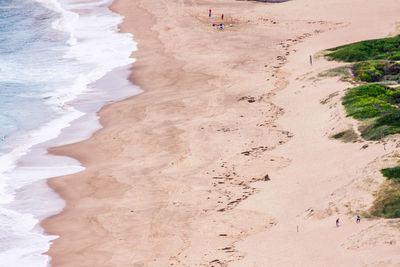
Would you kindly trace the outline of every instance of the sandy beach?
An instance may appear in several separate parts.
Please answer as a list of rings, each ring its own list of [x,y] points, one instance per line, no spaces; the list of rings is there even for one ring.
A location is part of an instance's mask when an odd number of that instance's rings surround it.
[[[382,142],[366,142],[344,143],[328,137],[346,128],[357,128],[357,121],[347,117],[340,102],[346,88],[353,86],[335,77],[323,77],[322,72],[344,64],[325,60],[321,55],[322,50],[348,43],[397,34],[399,1],[345,0],[296,0],[278,4],[228,0],[182,1],[116,0],[110,9],[126,17],[119,29],[133,34],[138,46],[132,70],[131,81],[145,91],[141,94],[103,108],[99,113],[102,128],[86,141],[50,149],[50,153],[70,156],[80,161],[87,170],[72,175],[50,179],[47,183],[68,203],[61,213],[45,220],[42,225],[49,234],[58,235],[49,252],[52,266],[395,266],[400,264],[397,245],[400,240],[399,220],[363,219],[360,224],[355,224],[355,215],[367,211],[374,199],[374,194],[384,179],[378,170],[397,161],[398,139],[392,137]],[[211,26],[221,22],[221,13],[226,27],[223,31]],[[334,225],[337,218],[341,220],[340,228]],[[214,16],[207,17],[210,8]]]

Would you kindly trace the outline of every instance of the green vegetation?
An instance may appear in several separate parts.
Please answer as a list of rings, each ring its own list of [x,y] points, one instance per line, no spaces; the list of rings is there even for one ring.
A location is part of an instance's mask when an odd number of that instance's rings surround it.
[[[349,129],[342,132],[336,134],[332,136],[332,138],[341,140],[346,143],[351,142],[356,142],[358,140],[358,136],[356,132],[355,133],[353,129]]]
[[[392,181],[386,181],[381,187],[376,197],[372,207],[370,210],[371,215],[380,217],[389,218],[400,218],[400,184]]]
[[[373,205],[371,209],[371,215],[376,216],[388,218],[400,218],[400,166],[382,169],[381,173],[389,180],[383,183],[377,195]]]
[[[386,177],[389,179],[393,180],[398,183],[400,183],[400,166],[395,166],[397,167],[390,168],[386,168],[381,170],[381,173]]]
[[[395,104],[399,104],[400,98],[400,90],[398,90],[381,85],[377,84],[368,84],[349,89],[347,93],[343,99],[343,104],[345,107],[348,115],[353,117],[357,119],[363,119],[375,117],[382,114],[399,111],[399,107]]]
[[[392,88],[379,84],[368,84],[349,89],[344,97],[342,102],[346,109],[347,115],[363,121],[360,131],[363,138],[367,140],[377,140],[391,134],[400,133],[400,87],[396,88]],[[370,83],[394,81],[400,84],[400,63],[394,62],[389,60],[400,60],[400,35],[395,37],[364,41],[342,46],[328,50],[327,56],[333,59],[350,62],[361,61],[356,63],[351,66],[351,71],[354,77],[353,79]],[[350,67],[347,66],[334,69],[326,73],[331,75],[340,73],[344,76],[348,75],[345,70]]]
[[[400,60],[400,35],[396,36],[397,37],[379,39],[363,41],[334,48],[327,50],[331,52],[326,55],[326,56],[334,60],[338,60],[348,62],[355,62],[362,61],[379,59],[394,60]]]
[[[393,81],[400,82],[400,64],[398,63],[378,61],[366,61],[364,62],[355,63],[352,68],[353,74],[356,79],[367,82]]]
[[[330,59],[348,62],[357,62],[352,65],[351,70],[355,80],[361,81],[369,83],[348,90],[342,101],[348,115],[363,122],[360,131],[363,138],[367,140],[377,140],[382,138],[387,135],[400,133],[400,87],[392,88],[376,83],[388,82],[392,81],[400,83],[400,63],[393,61],[400,60],[400,35],[395,37],[364,41],[329,49],[326,55]],[[371,215],[389,218],[400,218],[400,166],[382,169],[381,172],[387,179],[382,185],[376,196],[373,206],[370,211]],[[333,138],[345,140],[353,138],[354,132],[345,131],[332,136]],[[346,75],[343,69],[334,70],[333,73],[341,71]]]
[[[379,191],[376,196],[375,200],[371,209],[370,210],[370,215],[388,218],[400,218],[400,165],[392,168],[385,168],[380,171],[388,180],[383,183]]]
[[[334,68],[333,68],[318,74],[319,77],[334,77],[338,76],[351,77],[351,75],[350,68],[347,66],[342,66]]]
[[[343,81],[356,84],[355,79],[354,81],[353,71],[351,67],[349,66],[341,66],[323,72],[318,74],[318,78],[321,77],[335,77],[340,76],[340,80]]]
[[[387,135],[400,133],[400,88],[392,88],[377,84],[368,84],[348,89],[347,93],[344,97],[342,102],[345,107],[347,114],[355,119],[364,120],[364,127],[359,127],[364,139],[371,140],[377,140]]]

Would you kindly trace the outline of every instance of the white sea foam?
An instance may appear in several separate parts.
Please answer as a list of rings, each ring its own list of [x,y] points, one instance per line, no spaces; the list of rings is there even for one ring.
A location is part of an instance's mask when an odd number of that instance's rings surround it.
[[[54,29],[67,33],[70,37],[67,42],[70,45],[74,45],[78,42],[77,41],[75,37],[75,32],[77,28],[76,25],[77,20],[79,19],[79,15],[77,13],[70,11],[62,6],[61,2],[56,0],[34,0],[39,3],[40,3],[45,7],[59,13],[61,16],[58,20],[54,21],[52,25]]]
[[[131,85],[128,79],[130,66],[135,60],[129,57],[136,47],[131,34],[119,34],[117,25],[124,19],[107,8],[111,1],[92,1],[75,3],[67,0],[35,0],[47,8],[55,11],[61,15],[51,26],[55,29],[68,34],[64,58],[71,62],[67,69],[60,67],[52,69],[36,76],[37,80],[46,79],[60,80],[64,82],[47,90],[41,96],[54,111],[55,118],[46,124],[13,139],[13,149],[0,157],[0,267],[7,266],[17,267],[22,266],[39,267],[48,266],[49,257],[42,254],[48,250],[51,242],[56,236],[45,235],[38,225],[41,219],[58,212],[63,208],[64,203],[46,184],[46,178],[78,172],[84,169],[78,162],[70,158],[48,155],[46,151],[47,147],[74,142],[87,138],[100,127],[95,113],[102,105],[142,92],[136,87]],[[85,10],[84,15],[80,15],[71,10]],[[12,79],[20,79],[23,69]]]

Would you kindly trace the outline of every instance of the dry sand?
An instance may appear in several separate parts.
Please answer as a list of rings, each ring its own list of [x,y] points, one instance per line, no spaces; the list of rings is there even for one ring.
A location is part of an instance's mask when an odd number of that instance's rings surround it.
[[[377,1],[367,0],[299,0],[278,4],[228,0],[212,1],[183,1],[117,0],[111,8],[126,17],[120,30],[133,33],[140,50],[132,55],[137,59],[132,70],[132,81],[144,90],[142,94],[104,108],[99,112],[103,128],[87,141],[51,149],[52,153],[71,156],[81,161],[87,170],[77,174],[51,179],[49,183],[68,203],[63,212],[46,220],[43,225],[48,233],[60,235],[49,251],[53,266],[389,266],[400,265],[400,256],[396,244],[400,239],[397,220],[363,219],[360,224],[355,224],[355,214],[368,209],[383,178],[379,175],[379,169],[394,162],[397,140],[392,138],[386,144],[375,142],[342,143],[328,136],[350,127],[356,128],[357,122],[345,116],[339,98],[350,85],[333,78],[324,78],[317,74],[341,64],[316,57],[321,50],[342,44],[366,39],[383,37],[395,31],[400,3],[396,0]],[[219,22],[220,13],[225,13],[225,22],[234,25],[221,32],[210,25]],[[341,227],[335,228],[335,218],[341,218]],[[214,18],[207,18],[209,8],[213,9]],[[314,56],[313,66],[309,65],[309,54]]]

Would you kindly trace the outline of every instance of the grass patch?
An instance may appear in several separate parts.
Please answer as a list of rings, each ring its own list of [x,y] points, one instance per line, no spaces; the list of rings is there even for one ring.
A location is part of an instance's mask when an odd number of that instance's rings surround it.
[[[323,72],[317,75],[320,77],[328,77],[345,76],[350,77],[351,72],[351,68],[347,66],[341,66]]]
[[[349,129],[342,132],[336,134],[332,136],[332,138],[340,140],[346,143],[350,142],[354,142],[358,141],[358,136],[356,132],[353,129]]]
[[[372,119],[370,120],[366,120],[363,125],[362,124],[359,128],[361,135],[365,140],[379,140],[385,137],[387,134],[385,133],[389,127],[384,125],[382,126],[377,126],[376,119]]]
[[[346,109],[347,115],[364,122],[360,128],[361,136],[367,140],[377,140],[382,138],[387,135],[400,133],[400,87],[395,88],[391,88],[381,84],[370,84],[373,83],[400,83],[400,63],[392,62],[400,59],[400,34],[395,37],[363,41],[334,48],[328,49],[325,56],[333,60],[337,60],[347,62],[358,62],[352,65],[351,70],[354,80],[370,83],[349,89],[343,98],[342,103]],[[400,218],[400,166],[390,168],[385,168],[380,171],[387,179],[381,186],[370,211],[370,215],[388,218]],[[351,140],[356,134],[351,129],[332,135],[332,138],[344,140],[345,139]],[[335,74],[344,75],[348,75],[342,69],[329,71],[326,76]]]
[[[340,80],[343,81],[353,83],[355,84],[353,75],[353,71],[351,67],[349,66],[341,66],[323,72],[318,74],[318,77],[336,77],[340,76]]]
[[[400,35],[389,38],[378,39],[363,41],[337,47],[336,48],[328,49],[329,54],[326,54],[327,57],[334,60],[338,60],[348,62],[354,62],[372,60],[382,59],[393,60],[400,60]]]
[[[347,113],[347,115],[359,120],[363,120],[367,122],[360,130],[363,137],[368,140],[378,140],[385,136],[392,134],[400,133],[400,88],[392,88],[377,84],[368,84],[348,89],[348,90],[342,101]]]
[[[391,179],[397,182],[398,183],[400,183],[400,166],[395,166],[397,167],[390,168],[386,168],[381,170],[381,172],[386,178]]]
[[[372,207],[370,211],[371,215],[376,216],[388,218],[400,218],[400,165],[395,167],[382,169],[381,172],[387,179],[382,185],[377,195]]]
[[[394,81],[400,83],[400,63],[389,62],[375,61],[364,61],[366,62],[361,62],[353,64],[352,70],[354,77],[358,80],[366,82]]]
[[[400,218],[400,184],[392,181],[387,181],[382,184],[380,189],[377,194],[373,205],[370,210],[371,215],[380,217],[389,218]]]

